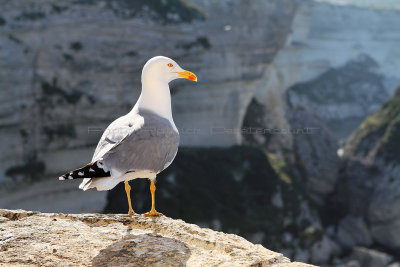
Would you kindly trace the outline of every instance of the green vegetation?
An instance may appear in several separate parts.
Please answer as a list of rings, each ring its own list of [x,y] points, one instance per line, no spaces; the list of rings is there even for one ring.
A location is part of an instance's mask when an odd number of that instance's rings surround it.
[[[355,154],[362,155],[375,151],[376,155],[384,157],[387,160],[395,160],[400,158],[400,87],[399,87],[392,98],[388,101],[377,111],[365,119],[358,129],[353,134],[352,150]]]
[[[388,125],[384,135],[381,139],[379,145],[377,152],[378,155],[382,155],[387,160],[394,160],[399,162],[400,156],[400,86],[396,92],[395,96],[391,100],[385,104],[381,110],[382,115],[385,119]]]
[[[288,174],[287,175],[286,168],[287,168],[286,163],[284,160],[279,158],[275,155],[271,153],[267,153],[267,156],[272,168],[273,168],[276,173],[277,173],[281,180],[288,184],[292,184],[292,180]]]

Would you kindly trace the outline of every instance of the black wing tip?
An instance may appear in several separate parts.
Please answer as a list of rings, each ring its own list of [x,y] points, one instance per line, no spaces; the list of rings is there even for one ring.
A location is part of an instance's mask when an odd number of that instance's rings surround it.
[[[88,164],[85,166],[79,169],[74,170],[59,177],[59,180],[65,180],[89,178],[103,177],[107,177],[111,175],[109,171],[104,171],[102,161],[101,164],[96,164],[98,163],[97,161]]]

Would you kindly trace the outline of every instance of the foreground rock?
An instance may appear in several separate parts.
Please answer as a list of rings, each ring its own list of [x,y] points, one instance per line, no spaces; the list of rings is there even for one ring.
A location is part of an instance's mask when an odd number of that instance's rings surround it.
[[[9,266],[53,266],[62,264],[64,266],[209,266],[312,266],[301,263],[292,263],[281,254],[266,249],[260,245],[255,245],[238,236],[214,231],[163,216],[159,218],[147,218],[141,215],[132,216],[121,215],[83,214],[78,215],[49,213],[45,214],[27,211],[0,210],[0,263]]]

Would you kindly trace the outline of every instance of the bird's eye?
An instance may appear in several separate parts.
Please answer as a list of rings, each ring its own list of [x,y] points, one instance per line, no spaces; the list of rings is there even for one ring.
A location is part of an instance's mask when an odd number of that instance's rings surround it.
[[[167,66],[169,67],[173,67],[173,64],[172,63],[168,63]]]

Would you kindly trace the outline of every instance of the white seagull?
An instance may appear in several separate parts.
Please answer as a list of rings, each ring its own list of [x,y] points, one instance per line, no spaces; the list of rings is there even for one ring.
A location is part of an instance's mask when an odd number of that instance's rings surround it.
[[[84,178],[79,188],[85,190],[92,188],[99,190],[109,190],[113,188],[120,182],[124,182],[129,206],[128,214],[133,215],[130,197],[130,187],[128,181],[137,178],[147,178],[151,180],[150,189],[152,200],[152,206],[150,211],[144,215],[149,216],[160,216],[155,207],[155,180],[157,175],[171,164],[177,153],[179,142],[179,133],[173,120],[171,106],[171,98],[169,82],[178,78],[184,78],[197,82],[197,76],[191,72],[182,69],[176,62],[169,58],[161,56],[151,58],[144,66],[141,75],[142,88],[141,95],[132,110],[127,114],[113,121],[104,132],[98,144],[90,163],[83,167],[60,176],[59,180]]]

